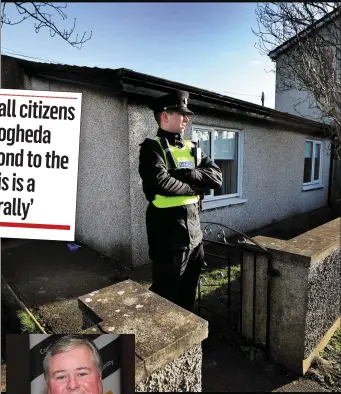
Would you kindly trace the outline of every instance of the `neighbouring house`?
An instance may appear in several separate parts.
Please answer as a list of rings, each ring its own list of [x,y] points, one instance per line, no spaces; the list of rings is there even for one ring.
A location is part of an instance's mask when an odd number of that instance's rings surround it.
[[[153,137],[158,129],[148,104],[151,99],[176,89],[187,90],[190,94],[190,107],[195,113],[186,131],[187,139],[200,139],[202,149],[220,166],[223,172],[223,185],[221,189],[211,192],[205,196],[202,220],[219,222],[242,231],[250,231],[293,215],[309,211],[327,205],[330,167],[329,142],[324,136],[321,123],[205,90],[126,69],[105,69],[33,62],[2,55],[2,88],[50,91],[77,92],[83,93],[79,162],[76,222],[76,240],[84,243],[126,265],[138,266],[149,262],[145,221],[146,202],[138,172],[139,144],[147,137]],[[311,141],[315,153],[314,160],[307,160],[307,141]]]
[[[272,50],[268,55],[276,64],[276,82],[275,109],[279,111],[322,122],[330,123],[329,119],[322,116],[321,111],[317,108],[315,99],[312,94],[303,89],[298,88],[294,89],[283,88],[283,86],[287,86],[284,81],[286,77],[291,81],[292,76],[291,72],[294,67],[285,67],[288,62],[292,65],[292,60],[290,52],[297,44],[297,38],[295,36]],[[305,143],[305,148],[304,159],[305,163],[304,172],[304,185],[307,187],[318,187],[324,182],[320,176],[319,167],[322,158],[322,151],[323,140],[316,137],[312,138],[307,137]],[[301,36],[319,34],[325,38],[331,36],[331,42],[335,42],[336,37],[340,37],[341,31],[341,8],[337,8],[301,32]],[[341,160],[336,155],[332,157],[332,164],[330,170],[330,184],[328,203],[337,203],[341,201]],[[340,46],[333,50],[334,63],[337,71],[337,77],[341,79],[341,55]],[[289,86],[293,85],[290,81]]]
[[[291,72],[301,55],[292,54],[292,56],[290,51],[298,45],[296,35],[289,40],[284,42],[279,46],[270,51],[268,55],[276,64],[276,84],[275,109],[287,113],[300,116],[314,120],[321,121],[322,116],[320,111],[316,107],[316,103],[313,96],[303,89],[299,89],[300,83],[298,83],[296,89],[289,89],[283,80],[290,77],[290,88],[295,84],[291,79]],[[312,25],[308,26],[305,30],[300,33],[302,38],[309,35],[315,37],[314,34],[318,34],[327,40],[328,35],[332,34],[331,29],[338,29],[331,38],[331,42],[335,42],[335,37],[341,35],[341,9],[335,9],[334,11],[326,15]],[[341,70],[341,53],[335,48],[333,52],[334,61],[334,65]],[[290,64],[290,71],[287,73],[287,64]],[[341,72],[337,74],[341,79]]]

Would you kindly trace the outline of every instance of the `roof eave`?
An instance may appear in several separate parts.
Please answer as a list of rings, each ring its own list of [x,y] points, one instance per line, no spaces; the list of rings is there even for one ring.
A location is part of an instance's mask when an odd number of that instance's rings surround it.
[[[125,93],[140,95],[144,95],[148,100],[174,90],[185,90],[189,92],[191,97],[191,101],[202,107],[213,108],[240,115],[260,119],[278,121],[305,128],[307,127],[317,131],[321,130],[322,124],[311,120],[281,112],[270,108],[226,96],[210,91],[134,71],[126,68],[112,69],[107,69],[62,65],[54,65],[43,63],[39,63],[18,59],[26,73],[71,83],[76,83],[92,87],[101,88],[116,94]],[[154,95],[149,91],[154,90]],[[146,90],[142,93],[143,88]]]
[[[232,105],[229,105],[222,101],[207,101],[205,97],[199,97],[193,98],[193,94],[189,91],[191,97],[191,101],[190,105],[193,110],[198,109],[204,109],[213,111],[217,113],[231,115],[238,117],[248,118],[253,121],[262,121],[270,124],[285,125],[299,132],[310,133],[322,136],[324,135],[324,127],[323,123],[318,122],[268,108],[264,108],[264,112],[260,113],[255,111],[250,108],[246,109],[242,109]],[[144,102],[149,102],[160,95],[160,93],[156,94],[156,90],[151,87],[134,86],[123,82],[123,87],[122,91],[127,95],[131,97],[138,97],[142,98]]]

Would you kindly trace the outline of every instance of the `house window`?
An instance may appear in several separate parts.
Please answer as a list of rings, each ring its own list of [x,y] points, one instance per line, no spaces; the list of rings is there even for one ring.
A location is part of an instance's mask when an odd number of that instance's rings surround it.
[[[222,172],[223,182],[221,188],[214,190],[207,190],[205,194],[205,201],[226,200],[226,204],[223,203],[210,205],[210,207],[229,205],[232,197],[240,197],[241,193],[242,177],[242,162],[243,132],[239,130],[205,127],[197,126],[193,126],[193,140],[199,141],[199,146],[203,152],[213,160],[220,168]]]
[[[305,141],[304,161],[304,165],[303,184],[305,186],[311,186],[309,185],[316,186],[322,183],[322,144],[320,141],[309,140]]]

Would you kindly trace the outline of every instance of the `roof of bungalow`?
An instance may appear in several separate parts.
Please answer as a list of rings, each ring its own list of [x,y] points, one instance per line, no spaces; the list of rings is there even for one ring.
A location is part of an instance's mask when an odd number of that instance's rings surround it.
[[[210,111],[229,114],[240,117],[246,117],[250,119],[290,126],[296,131],[323,134],[325,126],[320,122],[312,120],[234,98],[207,90],[176,82],[124,68],[115,69],[69,65],[65,64],[45,63],[26,60],[5,55],[2,57],[16,62],[28,77],[34,76],[67,83],[77,84],[106,91],[110,94],[127,96],[133,99],[139,99],[148,104],[157,97],[175,90],[184,90],[190,93],[190,106],[194,109],[204,109]]]

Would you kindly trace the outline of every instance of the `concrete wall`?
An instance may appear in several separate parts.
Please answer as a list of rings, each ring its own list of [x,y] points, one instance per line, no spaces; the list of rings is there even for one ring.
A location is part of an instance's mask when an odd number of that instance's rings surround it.
[[[90,246],[99,251],[124,263],[129,264],[131,259],[131,239],[129,186],[130,178],[128,163],[127,110],[126,99],[107,94],[82,86],[56,82],[35,78],[26,77],[24,83],[24,89],[51,91],[61,91],[82,93],[82,112],[80,140],[76,219],[76,239]]]
[[[139,265],[149,263],[148,248],[148,244],[145,219],[147,207],[148,203],[143,192],[141,179],[138,171],[139,161],[140,144],[147,138],[151,138],[155,136],[158,128],[153,116],[153,112],[141,105],[129,104],[128,108],[129,130],[129,153],[130,175],[130,194],[131,216],[132,252],[132,265]]]
[[[168,364],[164,367],[154,372],[145,380],[136,385],[135,390],[137,392],[201,392],[202,382],[202,350],[201,345],[196,345],[196,346],[188,350],[178,358]]]
[[[316,108],[316,104],[313,95],[306,92],[293,89],[284,90],[280,88],[282,86],[281,79],[281,69],[283,61],[283,55],[279,55],[276,61],[276,82],[275,105],[275,109],[283,112],[317,121],[321,121],[321,112]]]
[[[340,234],[340,217],[288,241],[261,236],[254,238],[268,249],[272,256],[273,267],[278,271],[279,275],[271,278],[271,294],[269,299],[262,297],[267,287],[268,279],[265,267],[265,260],[258,262],[257,267],[256,309],[256,343],[264,344],[265,334],[263,330],[266,322],[266,312],[268,303],[270,303],[269,326],[269,356],[276,362],[297,373],[302,374],[306,373],[315,355],[325,347],[333,333],[340,325],[341,285]],[[247,338],[252,338],[253,286],[253,264],[245,264],[245,268],[243,292],[243,323],[242,332]]]
[[[305,328],[305,319],[307,311],[307,300],[308,278],[309,267],[304,262],[287,255],[283,255],[274,258],[273,267],[279,271],[281,276],[277,278],[273,278],[272,290],[270,304],[271,302],[270,333],[270,351],[271,357],[275,362],[284,366],[298,373],[302,373],[302,362],[304,358]]]
[[[125,334],[135,334],[135,391],[186,392],[200,392],[202,375],[202,342],[208,337],[208,322],[203,319],[148,290],[143,286],[131,280],[126,280],[101,289],[96,294],[92,292],[78,298],[78,304],[81,311],[85,330],[82,333],[88,333],[93,329],[100,329],[102,333],[113,332]]]
[[[323,337],[324,335],[341,314],[341,258],[340,248],[320,261],[312,265],[309,272],[308,281],[308,300],[305,332],[306,341],[305,339],[304,357],[307,358]]]
[[[242,335],[258,344],[265,345],[266,341],[267,319],[267,307],[269,301],[271,306],[269,333],[269,345],[271,360],[299,373],[304,358],[305,328],[305,319],[307,311],[308,274],[309,268],[303,259],[283,253],[273,253],[273,267],[279,271],[281,277],[272,277],[271,282],[271,291],[270,300],[268,300],[267,289],[268,282],[267,271],[267,261],[265,257],[258,257],[256,265],[256,297],[255,306],[256,310],[255,317],[255,338],[253,338],[253,302],[254,298],[253,285],[254,266],[252,256],[244,253],[242,331]],[[279,241],[272,239],[274,246]]]
[[[314,103],[315,101],[311,94],[309,94],[306,92],[294,90],[289,90],[287,91],[276,91],[275,98],[275,108],[276,110],[288,113],[294,115],[317,121],[321,121],[321,112],[316,108]]]

